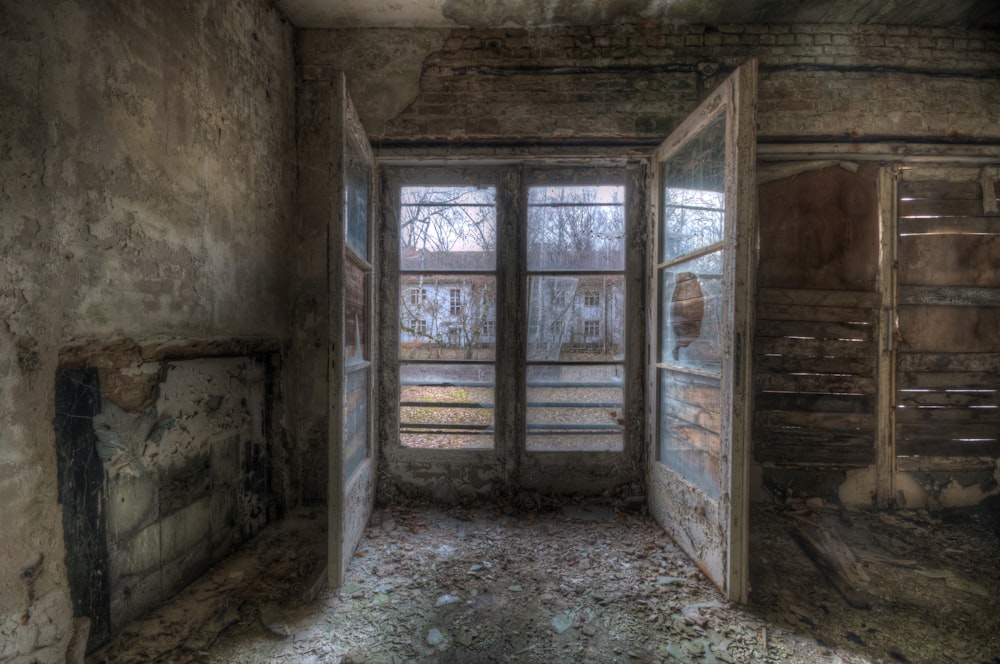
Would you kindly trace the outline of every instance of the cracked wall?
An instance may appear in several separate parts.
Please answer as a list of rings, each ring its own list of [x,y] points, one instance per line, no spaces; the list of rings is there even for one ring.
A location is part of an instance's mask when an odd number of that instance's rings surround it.
[[[40,3],[5,0],[0,5],[0,301],[0,500],[6,506],[0,522],[0,662],[63,662],[73,628],[58,491],[54,426],[54,382],[63,348],[131,339],[180,349],[205,339],[281,340],[288,337],[286,229],[294,213],[294,72],[291,29],[266,1],[223,3],[189,0],[168,5],[111,1]],[[122,409],[143,408],[147,375],[114,375]]]

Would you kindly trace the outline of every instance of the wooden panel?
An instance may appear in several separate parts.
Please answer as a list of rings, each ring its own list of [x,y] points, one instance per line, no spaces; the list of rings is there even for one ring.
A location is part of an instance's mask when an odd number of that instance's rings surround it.
[[[958,306],[1000,306],[1000,288],[986,288],[943,286],[905,286],[900,288],[898,299],[899,305],[935,305]]]
[[[917,455],[922,456],[995,456],[1000,455],[1000,444],[996,440],[988,441],[973,441],[958,443],[942,440],[902,441],[897,440],[897,454],[901,456]]]
[[[949,234],[945,235],[912,235],[900,237],[898,245],[898,279],[900,284],[917,285],[1000,287],[1000,235],[970,235]]]
[[[936,306],[912,306],[898,309],[898,326],[902,352],[943,352],[947,353],[996,352],[1000,347],[1000,307],[958,307]]]
[[[803,288],[865,290],[874,290],[878,263],[879,223],[876,181],[877,167],[872,164],[860,164],[855,172],[836,166],[798,174],[793,177],[766,183],[759,187],[760,260],[759,265],[759,283],[765,287],[795,284]]]
[[[831,290],[788,288],[767,288],[761,287],[758,293],[758,303],[765,304],[779,304],[802,305],[805,310],[818,308],[845,307],[872,308],[880,305],[879,293],[868,291]]]
[[[942,217],[908,218],[900,219],[898,228],[901,235],[921,234],[1000,234],[1000,216],[983,216],[959,217]]]
[[[940,180],[929,180],[927,181],[900,181],[898,189],[900,198],[905,200],[912,199],[950,199],[981,200],[982,190],[980,183],[975,181],[951,182]]]
[[[960,199],[926,199],[900,200],[898,212],[900,217],[926,217],[931,216],[935,217],[956,216],[976,216],[983,213],[982,197],[966,200]]]
[[[755,369],[756,411],[754,425],[755,454],[758,460],[788,465],[816,464],[839,467],[856,467],[871,464],[874,458],[876,373],[875,314],[880,301],[879,294],[874,292],[767,288],[760,291],[755,347]]]
[[[994,353],[964,353],[950,354],[928,353],[908,353],[900,355],[897,364],[897,370],[901,372],[935,371],[944,372],[984,372],[1000,374],[1000,352]]]

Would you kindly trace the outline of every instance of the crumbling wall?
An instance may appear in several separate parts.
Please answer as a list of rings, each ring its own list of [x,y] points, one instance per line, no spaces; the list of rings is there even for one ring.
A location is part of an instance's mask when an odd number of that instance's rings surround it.
[[[758,131],[762,139],[801,138],[853,140],[892,137],[918,137],[953,140],[997,138],[1000,132],[992,118],[1000,104],[996,73],[1000,67],[1000,40],[995,33],[896,26],[844,25],[675,25],[624,19],[613,25],[583,27],[428,30],[383,29],[368,31],[307,30],[300,33],[301,69],[305,78],[321,77],[322,69],[335,66],[348,72],[349,89],[371,138],[384,144],[484,142],[491,143],[654,142],[665,137],[730,70],[751,56],[760,59]]]
[[[0,4],[0,308],[0,502],[0,662],[63,662],[73,628],[57,481],[54,422],[55,380],[61,349],[83,342],[101,345],[119,338],[183,348],[198,339],[284,339],[288,336],[286,230],[294,211],[294,69],[291,29],[266,0],[232,3],[194,0],[166,3],[72,0],[56,3],[6,0]],[[121,381],[121,389],[135,382],[136,400],[120,407],[142,407],[139,385],[151,376],[139,375]]]

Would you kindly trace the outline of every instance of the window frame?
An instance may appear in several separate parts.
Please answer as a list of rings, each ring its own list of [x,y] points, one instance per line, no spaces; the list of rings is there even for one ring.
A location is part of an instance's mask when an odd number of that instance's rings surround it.
[[[379,438],[389,476],[398,477],[403,484],[438,485],[470,473],[516,484],[523,488],[595,486],[593,477],[600,477],[599,484],[608,489],[636,479],[635,472],[643,452],[645,336],[644,293],[646,219],[649,161],[644,157],[632,159],[495,160],[490,162],[459,160],[448,163],[390,159],[381,163],[383,222],[380,236],[384,258],[379,277],[381,336],[380,398],[387,411],[379,423]],[[620,450],[531,451],[525,446],[527,306],[527,232],[511,232],[526,225],[528,186],[540,184],[612,184],[625,186],[625,350],[622,421],[628,421]],[[398,408],[399,398],[398,320],[399,284],[398,221],[393,210],[400,186],[486,184],[497,187],[497,284],[495,328],[496,443],[493,449],[415,449],[400,445]],[[411,474],[419,467],[421,478],[417,479]],[[517,260],[505,260],[502,256],[516,256]]]

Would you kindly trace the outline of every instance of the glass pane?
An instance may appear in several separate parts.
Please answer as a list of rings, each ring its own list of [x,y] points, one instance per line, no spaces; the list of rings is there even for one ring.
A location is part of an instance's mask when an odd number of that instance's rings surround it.
[[[345,178],[345,214],[346,218],[345,229],[347,245],[366,261],[370,261],[368,250],[368,237],[370,194],[370,173],[368,165],[353,142],[349,140],[347,144],[347,160]]]
[[[368,381],[369,367],[345,374],[344,449],[344,467],[345,479],[349,479],[368,455],[367,427],[368,419]]]
[[[722,347],[721,324],[723,313],[722,250],[702,257],[681,263],[661,272],[660,291],[660,355],[659,362],[669,364],[712,371],[721,371]]]
[[[496,245],[496,191],[494,187],[445,187],[409,186],[401,188],[401,204],[399,220],[400,254],[400,270],[407,271],[494,270]]]
[[[402,445],[412,447],[446,449],[475,448],[492,448],[494,436],[494,366],[485,364],[456,364],[409,364],[400,366],[400,437]]]
[[[598,360],[621,361],[624,356],[625,312],[624,281],[623,275],[597,275],[584,273],[573,275],[537,275],[529,278],[527,359],[541,361]]]
[[[355,365],[366,361],[369,356],[367,333],[367,313],[366,304],[367,300],[368,276],[367,270],[355,260],[349,257],[345,262],[344,281],[344,361],[347,366]]]
[[[725,196],[725,114],[720,114],[716,119],[686,143],[666,161],[661,163],[662,208],[661,232],[661,261],[679,257],[723,240]]]
[[[533,451],[621,451],[623,444],[623,365],[562,366],[528,366],[527,371],[527,449]]]
[[[659,385],[659,460],[672,468],[712,498],[718,499],[721,492],[720,460],[721,452],[721,400],[720,379],[698,376],[675,371],[661,369]]]
[[[477,359],[492,360],[495,356],[496,330],[496,281],[494,276],[456,274],[418,275],[400,275],[400,358],[412,360],[428,359],[432,360]]]
[[[548,186],[530,188],[528,199],[528,270],[568,270],[572,271],[601,270],[624,270],[624,242],[625,220],[623,186]]]

